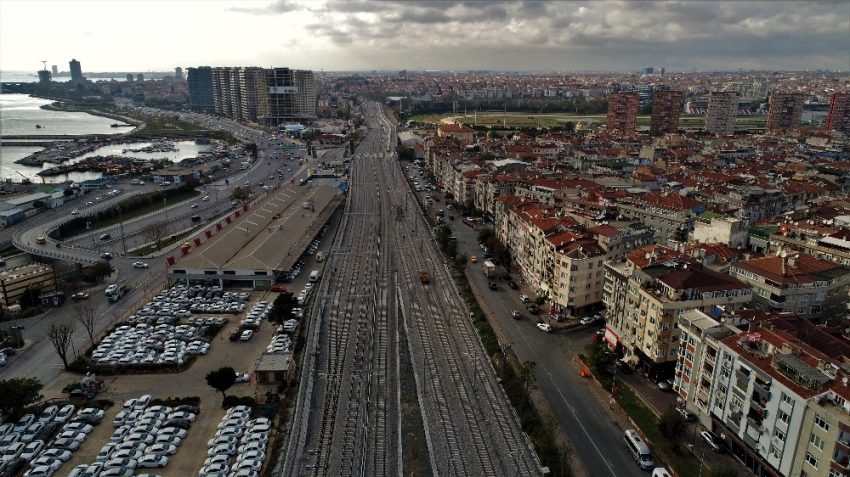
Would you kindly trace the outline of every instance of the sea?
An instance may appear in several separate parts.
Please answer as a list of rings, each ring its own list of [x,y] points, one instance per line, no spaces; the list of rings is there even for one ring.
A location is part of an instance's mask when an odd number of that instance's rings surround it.
[[[0,132],[1,136],[18,135],[59,135],[63,134],[78,135],[95,134],[107,136],[128,132],[133,129],[128,127],[114,128],[110,125],[117,123],[125,124],[115,120],[80,112],[64,112],[41,109],[41,105],[50,104],[51,100],[20,94],[0,94]],[[43,179],[35,174],[42,169],[52,167],[56,164],[46,164],[42,167],[24,166],[13,162],[45,148],[35,146],[0,146],[0,180],[4,181],[10,179],[14,182],[20,182],[25,176],[35,183],[41,183]],[[147,159],[167,158],[176,162],[185,158],[196,157],[199,152],[212,150],[211,145],[198,145],[193,142],[176,142],[177,151],[166,153],[121,153],[125,149],[138,149],[151,144],[139,141],[138,143],[104,147],[68,162],[75,163],[87,157],[112,154]],[[101,174],[97,172],[73,172],[65,175],[44,177],[42,182],[51,183],[60,183],[68,180],[79,181],[100,178]],[[0,72],[0,82],[30,82],[37,81],[37,76],[33,73]],[[56,81],[66,81],[70,79],[58,77]],[[35,128],[36,123],[42,128]]]

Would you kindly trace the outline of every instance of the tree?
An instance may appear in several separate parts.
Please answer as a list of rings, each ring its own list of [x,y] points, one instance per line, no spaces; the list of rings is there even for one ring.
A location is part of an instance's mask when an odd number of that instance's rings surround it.
[[[208,385],[221,392],[224,398],[225,396],[225,391],[231,387],[236,382],[236,373],[232,367],[222,367],[207,374],[205,378],[208,384]]]
[[[92,302],[86,301],[84,302],[80,302],[74,305],[74,309],[76,314],[76,318],[86,330],[90,337],[91,342],[93,345],[94,341],[93,336],[96,324],[97,314],[97,308]]]
[[[230,199],[234,201],[243,201],[247,200],[250,196],[250,188],[244,188],[236,187],[231,194]]]
[[[47,336],[64,364],[65,369],[69,368],[67,356],[68,347],[71,345],[76,326],[72,321],[57,321],[50,324]]]
[[[598,343],[589,343],[585,349],[587,353],[588,362],[596,374],[603,374],[608,372],[607,367],[614,363],[617,357],[616,353],[606,345]]]
[[[22,409],[43,399],[43,396],[39,393],[43,389],[43,385],[37,378],[13,378],[0,381],[0,396],[4,396],[0,401],[0,414],[15,416],[20,413]]]
[[[33,208],[37,209],[45,206],[45,202],[41,201],[42,200],[37,200],[32,203]]]
[[[90,275],[96,283],[103,283],[104,279],[112,274],[116,270],[105,260],[100,260],[90,267]]]
[[[19,298],[19,302],[23,311],[29,308],[34,307],[40,304],[39,297],[41,293],[41,287],[36,285],[29,285],[23,292]]]
[[[297,306],[297,300],[292,292],[285,292],[284,293],[280,293],[273,303],[272,310],[269,316],[269,320],[274,323],[279,325],[288,319],[292,317],[292,310]]]
[[[63,194],[66,198],[75,194],[74,190],[70,189],[65,189],[63,192]]]
[[[415,151],[411,148],[407,147],[403,147],[399,149],[398,153],[399,159],[408,160],[413,160],[415,156]]]
[[[666,438],[672,442],[676,442],[678,438],[682,436],[687,429],[687,422],[684,416],[671,405],[660,417],[658,423],[659,432]]]
[[[491,237],[495,237],[495,233],[492,228],[487,227],[479,231],[477,237],[478,243],[482,243],[486,244]]]
[[[161,241],[168,235],[168,223],[163,221],[151,224],[142,230],[142,234],[146,241],[153,242],[158,248],[161,244]]]
[[[536,365],[536,361],[525,361],[521,366],[519,373],[520,380],[523,386],[526,396],[528,396],[531,391],[537,389],[535,369]]]
[[[720,464],[712,466],[710,470],[706,473],[707,477],[738,477],[739,473],[732,467],[724,463],[720,463]]]

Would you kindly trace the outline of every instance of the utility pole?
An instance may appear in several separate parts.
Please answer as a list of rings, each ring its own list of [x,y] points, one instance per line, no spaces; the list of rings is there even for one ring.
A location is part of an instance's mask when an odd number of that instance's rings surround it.
[[[126,254],[127,253],[126,248],[126,244],[124,231],[123,226],[123,220],[121,210],[121,208],[117,206],[117,210],[119,214],[119,222],[122,244],[122,249],[124,254]]]

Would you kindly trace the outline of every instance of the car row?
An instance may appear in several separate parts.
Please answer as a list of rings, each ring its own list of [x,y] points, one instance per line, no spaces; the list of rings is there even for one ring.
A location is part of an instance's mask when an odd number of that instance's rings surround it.
[[[98,364],[127,365],[136,364],[182,364],[183,358],[189,349],[196,350],[204,348],[204,352],[193,352],[189,354],[205,354],[209,347],[209,339],[198,335],[198,328],[190,325],[182,325],[174,326],[166,324],[161,324],[154,327],[144,323],[138,323],[134,326],[124,325],[119,327],[112,333],[102,340],[92,354],[91,359]]]
[[[266,319],[271,312],[272,308],[271,303],[264,301],[260,301],[254,305],[245,318],[240,322],[240,326],[254,328],[259,327],[264,319]]]
[[[256,477],[261,469],[266,456],[265,451],[272,425],[271,421],[266,418],[261,418],[250,420],[251,410],[246,406],[236,406],[228,410],[220,422],[215,435],[208,443],[207,457],[199,473],[199,477]]]

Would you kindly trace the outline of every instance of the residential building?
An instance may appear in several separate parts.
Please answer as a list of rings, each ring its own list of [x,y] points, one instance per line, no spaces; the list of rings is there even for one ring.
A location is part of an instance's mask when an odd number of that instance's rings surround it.
[[[829,112],[827,117],[826,128],[832,130],[846,133],[850,132],[850,92],[835,93],[831,96]]]
[[[276,126],[290,122],[301,122],[314,120],[316,116],[316,102],[315,81],[313,71],[303,70],[294,70],[287,68],[273,68],[265,70],[266,104],[258,106],[258,123],[269,126]]]
[[[817,324],[826,322],[829,318],[838,316],[843,312],[850,283],[850,269],[835,262],[819,259],[806,254],[781,252],[779,256],[770,256],[737,262],[730,267],[730,274],[753,287],[752,305],[768,312],[775,311],[793,312]]]
[[[682,92],[678,91],[669,91],[664,90],[655,92],[650,127],[650,135],[661,135],[667,133],[678,133],[678,124],[680,111],[682,107]]]
[[[741,460],[747,469],[756,475],[811,476],[832,477],[846,475],[850,433],[847,400],[849,396],[846,372],[842,366],[844,361],[833,359],[789,333],[751,323],[746,331],[720,340],[710,396],[711,428]]]
[[[739,94],[735,92],[710,92],[706,115],[706,131],[713,134],[726,135],[730,135],[734,133],[735,129],[735,122],[737,115],[739,98]]]
[[[241,118],[241,108],[242,104],[237,73],[238,68],[228,67],[217,67],[212,69],[212,82],[214,107],[215,113],[228,118]]]
[[[183,71],[181,67],[177,67],[176,66],[175,71],[174,79],[178,81],[184,81]]]
[[[766,128],[767,132],[773,132],[793,130],[799,128],[801,118],[803,109],[804,95],[802,92],[798,93],[774,93],[771,96]]]
[[[85,80],[82,73],[81,69],[81,65],[79,61],[72,59],[69,63],[70,72],[71,74],[71,82],[81,82]]]
[[[44,69],[42,70],[38,70],[39,83],[46,84],[51,82],[51,72],[48,70]]]
[[[706,211],[705,204],[693,198],[674,193],[651,193],[643,196],[632,196],[617,203],[618,212],[624,216],[631,217],[654,229],[659,232],[658,242],[662,244],[687,242],[688,235],[692,231],[698,215]]]
[[[607,125],[606,128],[609,131],[619,131],[625,133],[634,133],[636,125],[636,119],[638,111],[640,98],[638,93],[627,93],[619,92],[610,94],[608,101]]]
[[[736,217],[728,217],[715,214],[708,212],[699,215],[693,226],[693,230],[689,236],[689,242],[700,243],[719,243],[731,248],[739,249],[746,247],[748,236],[748,228],[745,221]]]
[[[623,258],[606,262],[603,300],[607,308],[605,315],[607,319],[605,339],[611,346],[622,350],[626,358],[657,380],[672,376],[673,364],[677,359],[680,337],[678,322],[679,315],[691,309],[709,313],[719,306],[731,312],[751,300],[751,286],[729,275],[708,270],[689,261],[688,257],[673,249],[657,245],[652,245],[632,252]]]
[[[196,67],[188,68],[187,78],[189,93],[189,103],[192,111],[211,112],[215,110],[215,104],[213,88],[212,68],[208,66]]]
[[[470,141],[473,139],[474,131],[472,128],[459,124],[442,124],[437,127],[437,137],[451,138]]]
[[[805,228],[786,223],[782,223],[768,236],[767,253],[777,253],[784,250],[804,253],[819,259],[829,260],[850,267],[850,229],[842,228],[831,234],[822,227],[810,226]]]

